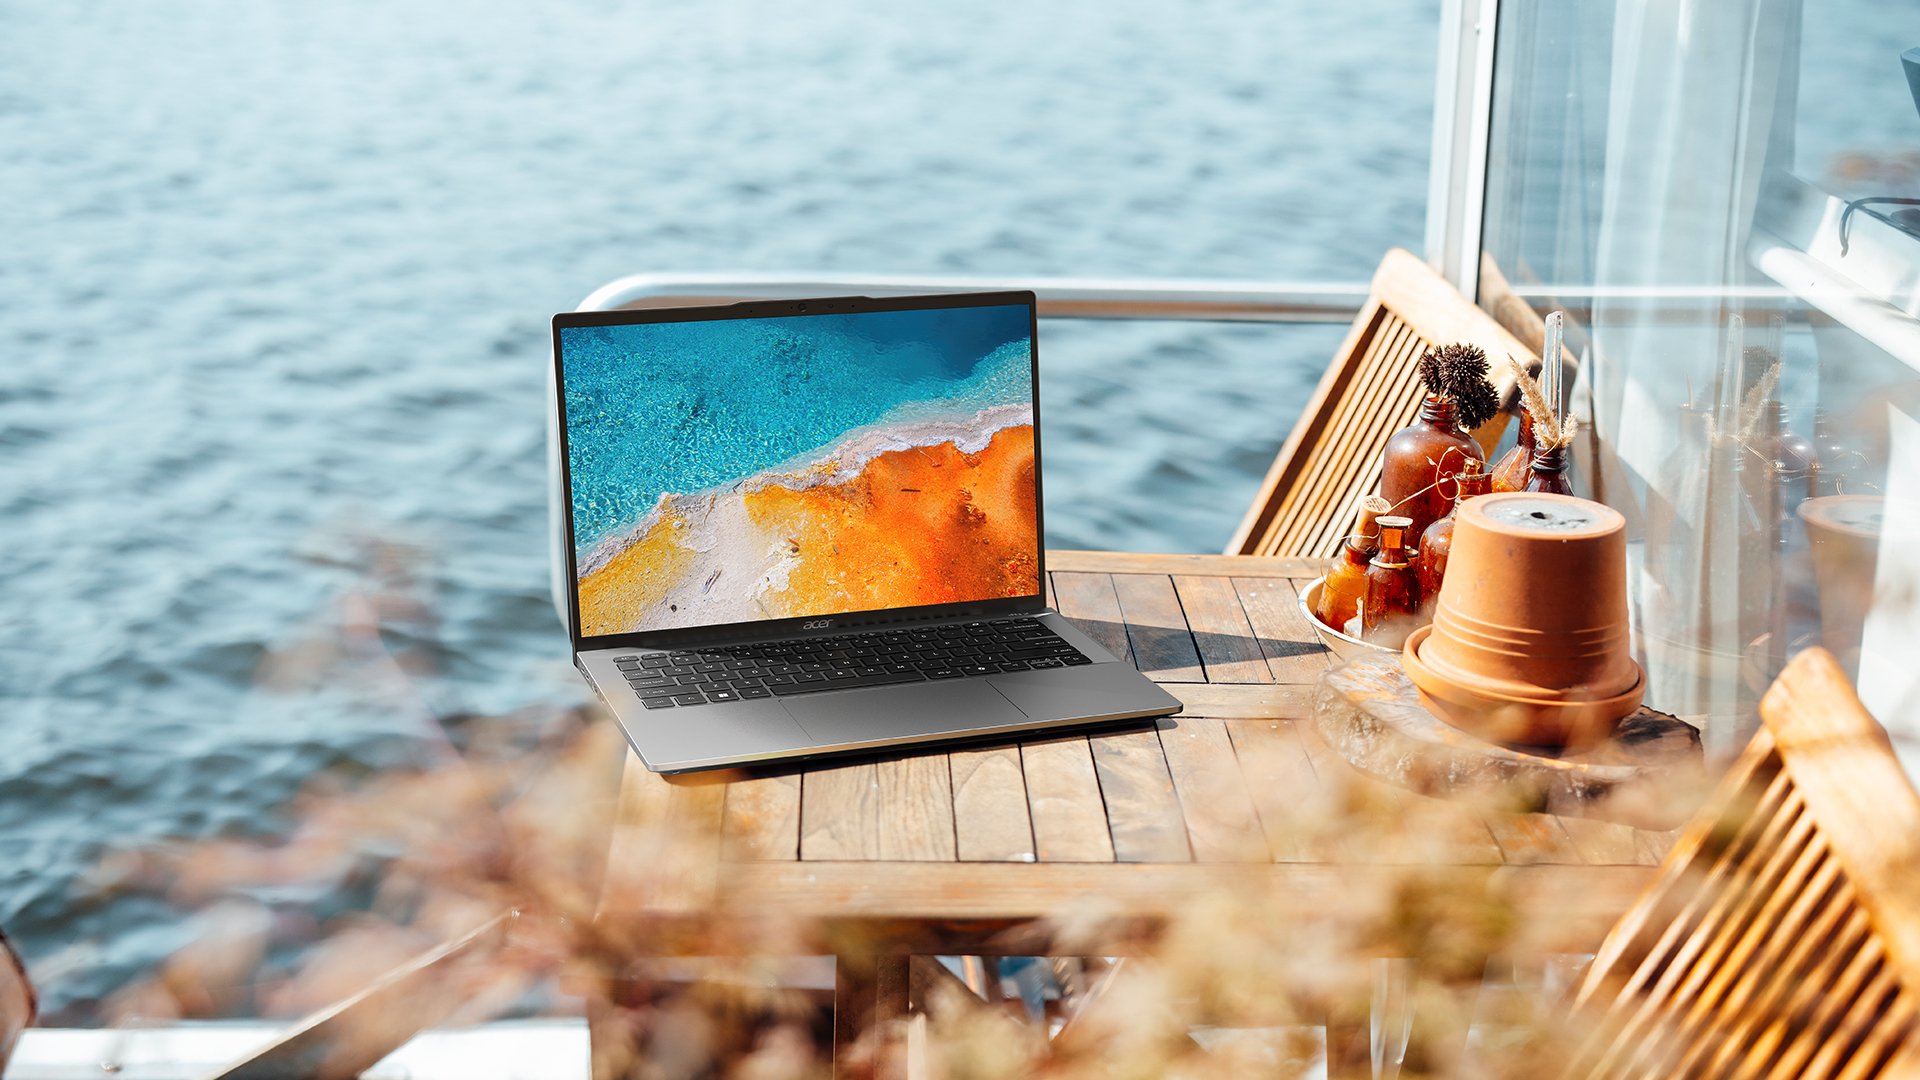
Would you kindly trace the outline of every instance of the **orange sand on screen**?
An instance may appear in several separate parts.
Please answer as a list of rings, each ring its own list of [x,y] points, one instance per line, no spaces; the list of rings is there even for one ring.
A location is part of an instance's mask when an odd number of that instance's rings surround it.
[[[1022,425],[999,430],[980,454],[964,454],[951,442],[878,454],[850,481],[795,490],[774,483],[745,495],[749,519],[785,544],[796,560],[777,602],[789,613],[855,611],[1037,593],[1033,428]]]
[[[848,481],[789,488],[776,480],[740,489],[664,497],[650,525],[577,582],[583,631],[588,636],[662,628],[1037,594],[1032,426],[1000,428],[978,454],[963,453],[951,442],[878,453]],[[788,476],[800,483],[832,468],[824,463]]]
[[[579,582],[578,592],[583,636],[592,636],[624,632],[636,628],[636,615],[659,605],[670,589],[685,577],[694,560],[694,553],[679,543],[676,534],[684,523],[670,514],[655,522],[646,535]]]

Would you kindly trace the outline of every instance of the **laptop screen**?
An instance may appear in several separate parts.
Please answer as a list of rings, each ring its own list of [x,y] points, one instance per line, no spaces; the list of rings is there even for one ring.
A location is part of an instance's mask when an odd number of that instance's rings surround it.
[[[1034,412],[1034,314],[1029,293],[911,300],[812,301],[804,315],[796,302],[610,316],[633,320],[569,326],[583,316],[561,316],[556,327],[576,609],[582,638],[1039,596],[1040,542]]]

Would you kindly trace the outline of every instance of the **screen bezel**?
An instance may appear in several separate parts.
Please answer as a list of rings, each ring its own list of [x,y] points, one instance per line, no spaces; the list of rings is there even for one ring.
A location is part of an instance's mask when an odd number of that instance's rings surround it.
[[[969,616],[988,617],[1043,611],[1046,580],[1037,353],[1037,299],[1031,290],[1004,291],[881,297],[813,297],[785,300],[754,300],[690,307],[663,307],[563,313],[553,316],[551,361],[555,390],[551,407],[556,423],[564,531],[565,591],[569,635],[576,648],[662,647],[783,637]],[[1025,305],[1029,315],[1029,355],[1034,437],[1035,553],[1039,591],[1030,595],[820,615],[583,637],[579,607],[574,512],[566,405],[566,374],[562,358],[561,330],[618,325],[859,314],[878,312]]]

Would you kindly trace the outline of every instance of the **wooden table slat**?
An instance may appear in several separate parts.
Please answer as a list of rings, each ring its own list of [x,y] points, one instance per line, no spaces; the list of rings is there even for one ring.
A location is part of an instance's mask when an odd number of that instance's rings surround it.
[[[687,850],[688,863],[680,873],[669,875],[661,884],[660,906],[677,909],[700,910],[710,907],[714,900],[722,851],[721,838],[726,786],[721,776],[689,778],[672,782],[669,804],[669,821],[681,843],[691,845]]]
[[[1646,865],[1657,865],[1664,860],[1677,840],[1680,829],[1659,832],[1635,829],[1636,840],[1641,852],[1641,864]]]
[[[1272,683],[1274,679],[1252,630],[1231,578],[1178,575],[1171,579],[1204,668],[1207,681],[1213,683]]]
[[[1326,792],[1322,789],[1291,721],[1264,719],[1230,719],[1223,722],[1248,785],[1248,791],[1276,862],[1330,862],[1336,853],[1312,826],[1317,816],[1329,812]]]
[[[1344,816],[1346,825],[1334,839],[1341,860],[1362,863],[1404,862],[1414,858],[1404,838],[1393,831],[1366,827],[1374,821],[1397,821],[1405,819],[1409,793],[1354,768],[1327,745],[1309,720],[1295,726],[1302,746],[1327,797],[1327,803]]]
[[[1562,815],[1557,817],[1557,821],[1569,837],[1570,842],[1585,863],[1592,865],[1636,865],[1644,863],[1645,856],[1635,829],[1622,824]]]
[[[961,861],[999,861],[1032,862],[1036,860],[1034,836],[1019,746],[1007,746],[978,750],[956,751],[948,755],[952,781],[957,857]]]
[[[1089,739],[1117,862],[1189,862],[1193,856],[1165,755],[1156,730],[1095,735]]]
[[[798,858],[801,791],[801,776],[795,773],[735,781],[727,787],[723,823],[723,842],[728,858],[735,860],[792,860]]]
[[[1566,864],[1581,865],[1585,863],[1557,816],[1543,814],[1494,814],[1487,816],[1486,821],[1509,864],[1518,865]]]
[[[732,863],[722,895],[730,910],[767,911],[799,917],[958,920],[1024,919],[1054,914],[1079,903],[1109,913],[1162,913],[1191,905],[1193,898],[1217,890],[1249,887],[1273,891],[1301,910],[1323,910],[1347,897],[1370,903],[1404,877],[1404,871],[1392,866],[1199,864],[1162,865],[954,863],[950,864],[800,863]],[[1499,867],[1499,885],[1528,920],[1532,932],[1547,952],[1593,952],[1614,922],[1651,882],[1656,871],[1649,867],[1559,866]],[[1465,889],[1487,888],[1488,872],[1484,867],[1438,868],[1436,882],[1450,874]],[[1015,938],[1014,947],[1027,951],[1045,943]]]
[[[1240,684],[1224,683],[1164,683],[1162,687],[1184,703],[1183,714],[1221,718],[1249,718],[1304,719],[1310,714],[1310,686],[1267,683]]]
[[[1188,574],[1242,577],[1276,577],[1311,579],[1324,573],[1324,562],[1320,560],[1286,557],[1186,554],[1157,554],[1054,549],[1045,553],[1049,572]]]
[[[1105,817],[1101,791],[1088,740],[1083,735],[1023,742],[1020,749],[1037,858],[1042,862],[1113,862],[1115,853]]]
[[[1311,627],[1299,612],[1296,583],[1285,579],[1235,577],[1232,582],[1275,682],[1287,683],[1311,683],[1331,666],[1332,654],[1319,644]]]
[[[879,858],[878,773],[873,763],[851,765],[805,772],[802,781],[800,856],[801,860],[871,860]]]
[[[1271,862],[1272,854],[1231,741],[1222,720],[1186,716],[1158,721],[1159,735],[1192,848],[1195,862]]]
[[[600,903],[600,911],[696,911],[711,908],[715,902],[720,860],[720,822],[725,792],[724,778],[701,778],[676,782],[651,772],[630,750],[626,758]]]
[[[1400,795],[1402,808],[1407,816],[1394,836],[1390,861],[1405,863],[1473,865],[1501,865],[1506,861],[1504,851],[1496,842],[1482,814],[1470,805],[1404,791]]]
[[[1113,589],[1118,599],[1136,668],[1156,681],[1203,683],[1207,680],[1194,639],[1170,577],[1162,574],[1121,574],[1112,576]]]
[[[649,875],[645,872],[660,835],[667,825],[672,790],[663,777],[653,773],[629,750],[626,756],[616,807],[605,878],[602,885],[600,906],[603,911],[648,906]]]
[[[944,753],[929,753],[876,762],[878,859],[893,861],[954,861],[956,857],[955,816],[948,758]]]
[[[1110,576],[1105,574],[1057,573],[1052,575],[1058,611],[1113,655],[1130,664],[1134,662],[1124,617]]]

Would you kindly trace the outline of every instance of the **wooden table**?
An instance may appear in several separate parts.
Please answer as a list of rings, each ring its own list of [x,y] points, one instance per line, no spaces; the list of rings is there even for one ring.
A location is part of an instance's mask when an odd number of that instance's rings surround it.
[[[773,772],[662,778],[628,754],[601,918],[750,909],[806,916],[830,926],[856,926],[880,954],[1045,955],[1043,915],[1093,893],[1112,911],[1147,922],[1208,889],[1255,875],[1284,888],[1332,893],[1396,863],[1422,861],[1505,875],[1522,902],[1553,906],[1555,918],[1588,952],[1645,885],[1673,838],[1601,822],[1536,814],[1493,815],[1395,790],[1358,774],[1320,745],[1307,716],[1313,681],[1331,662],[1297,609],[1297,592],[1319,569],[1299,559],[1049,551],[1050,600],[1066,617],[1183,700],[1184,714],[1127,731],[1031,738],[1003,745],[921,752]],[[1397,850],[1392,836],[1333,850],[1304,850],[1291,821],[1334,781],[1359,785],[1443,823],[1441,849]],[[650,831],[664,824],[714,838],[709,854],[659,867]],[[1119,953],[1138,921],[1105,946]]]

